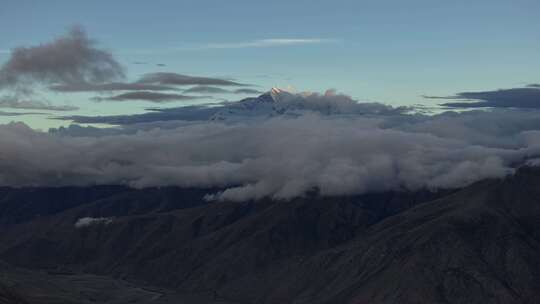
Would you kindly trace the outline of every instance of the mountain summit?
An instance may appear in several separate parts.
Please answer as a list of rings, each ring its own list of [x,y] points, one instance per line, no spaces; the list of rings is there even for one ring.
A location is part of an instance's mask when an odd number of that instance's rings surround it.
[[[355,115],[378,114],[396,114],[404,112],[404,108],[396,108],[378,103],[360,103],[346,95],[340,94],[333,90],[329,90],[322,94],[306,92],[300,93],[295,93],[282,89],[274,87],[269,91],[257,97],[248,98],[235,102],[225,104],[209,119],[215,121],[236,121],[245,119],[256,118],[272,117],[281,115],[295,117],[310,112],[322,115]]]

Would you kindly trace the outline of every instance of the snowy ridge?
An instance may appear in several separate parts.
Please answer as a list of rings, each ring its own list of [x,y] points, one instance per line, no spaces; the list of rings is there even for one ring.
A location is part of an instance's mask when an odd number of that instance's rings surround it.
[[[312,112],[324,115],[347,115],[384,114],[401,113],[403,109],[392,107],[377,103],[360,103],[348,96],[336,93],[334,90],[328,90],[323,94],[311,93],[307,92],[303,93],[294,93],[278,88],[272,88],[271,90],[257,97],[247,98],[240,101],[224,105],[221,109],[212,116],[209,120],[216,121],[235,121],[253,118],[264,118],[284,115],[293,117],[301,115],[307,112]]]

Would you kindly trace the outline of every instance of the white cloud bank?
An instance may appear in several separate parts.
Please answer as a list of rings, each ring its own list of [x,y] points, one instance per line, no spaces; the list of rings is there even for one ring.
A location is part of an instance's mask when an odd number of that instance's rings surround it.
[[[0,186],[38,186],[122,184],[138,187],[174,185],[184,187],[204,187],[224,189],[220,192],[208,194],[207,199],[232,200],[239,201],[267,197],[278,199],[289,199],[317,189],[322,195],[349,195],[375,191],[428,188],[432,189],[460,187],[482,179],[502,177],[513,172],[515,165],[540,155],[540,111],[495,110],[488,112],[448,113],[432,116],[402,114],[390,111],[353,115],[325,115],[309,111],[299,116],[286,116],[235,122],[170,122],[166,129],[160,128],[160,122],[146,124],[137,130],[137,125],[126,126],[124,131],[88,129],[84,137],[69,136],[65,133],[46,133],[33,130],[21,123],[0,126]]]
[[[76,229],[83,228],[95,225],[107,225],[112,223],[114,219],[110,218],[100,217],[96,218],[90,217],[85,217],[78,219],[74,225]]]

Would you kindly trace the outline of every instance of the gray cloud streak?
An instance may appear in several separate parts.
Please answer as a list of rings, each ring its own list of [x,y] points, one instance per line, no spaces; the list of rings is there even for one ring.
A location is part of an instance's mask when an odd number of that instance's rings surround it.
[[[192,96],[177,94],[160,93],[156,92],[146,91],[138,91],[134,92],[130,92],[117,95],[109,97],[95,97],[94,100],[97,101],[120,101],[139,100],[152,102],[159,103],[177,101],[183,101],[204,98],[203,96]]]
[[[261,94],[264,92],[258,91],[260,90],[250,89],[238,89],[233,91],[236,94]]]
[[[0,111],[0,116],[16,116],[33,115],[43,115],[46,113],[32,112],[10,112]]]
[[[39,110],[60,111],[72,111],[80,109],[76,106],[66,105],[54,105],[48,102],[35,100],[13,96],[4,96],[0,98],[0,107],[4,108],[21,109]]]
[[[534,84],[533,84],[523,88],[515,88],[490,91],[468,92],[463,92],[459,93],[454,96],[446,96],[441,97],[435,96],[423,96],[426,98],[434,99],[457,100],[473,100],[473,102],[451,102],[440,104],[443,106],[454,108],[473,108],[486,107],[509,108],[540,108],[540,87]]]
[[[184,106],[186,107],[181,107],[158,109],[148,109],[149,112],[141,114],[125,115],[95,116],[87,116],[77,115],[57,117],[56,119],[65,120],[71,120],[77,123],[88,124],[101,124],[124,125],[130,125],[144,123],[149,123],[169,121],[203,121],[207,120],[217,113],[220,109],[216,107],[212,108],[204,106]]]
[[[83,83],[78,83],[50,86],[49,89],[53,91],[60,92],[96,92],[119,91],[139,91],[143,90],[156,91],[160,91],[177,90],[177,88],[170,86],[136,83],[128,83],[115,82],[111,83],[103,83],[99,84]]]
[[[184,90],[184,93],[195,93],[214,94],[227,94],[231,93],[231,91],[217,87],[207,86],[197,86]]]
[[[229,80],[219,78],[201,77],[191,76],[174,73],[164,72],[159,72],[157,73],[151,73],[143,75],[138,82],[141,83],[148,83],[164,85],[177,85],[181,86],[188,85],[206,85],[229,86],[248,86],[245,84],[243,84]]]
[[[208,86],[204,86],[200,85],[200,86],[191,87],[191,88],[184,90],[184,93],[196,93],[201,94],[199,93],[210,94],[262,94],[263,92],[258,90],[245,88],[246,89],[243,89],[229,90],[218,87]]]

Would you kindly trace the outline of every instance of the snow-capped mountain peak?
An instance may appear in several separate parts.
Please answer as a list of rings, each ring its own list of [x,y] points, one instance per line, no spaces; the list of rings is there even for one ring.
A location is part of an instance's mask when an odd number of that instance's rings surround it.
[[[224,105],[221,110],[216,113],[210,118],[211,120],[230,121],[242,120],[252,118],[259,118],[279,116],[291,116],[295,117],[307,112],[312,112],[324,115],[363,115],[373,113],[400,113],[402,109],[375,103],[359,103],[348,96],[337,94],[333,91],[328,91],[324,94],[308,93],[294,93],[275,87],[269,91],[257,97],[247,98],[240,101]]]
[[[270,95],[275,102],[288,101],[298,97],[297,95],[293,93],[283,89],[275,87],[273,87],[269,92]]]

